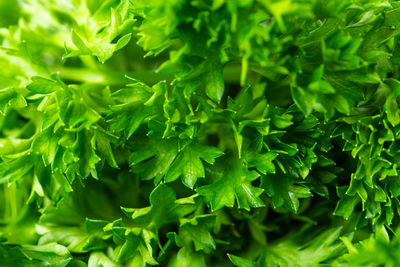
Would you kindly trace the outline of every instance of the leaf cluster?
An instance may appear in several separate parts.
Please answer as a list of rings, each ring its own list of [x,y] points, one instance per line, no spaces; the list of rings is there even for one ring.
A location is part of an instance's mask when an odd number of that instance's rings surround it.
[[[400,157],[400,2],[395,0],[75,0],[2,0],[0,4],[0,202],[0,266],[66,266],[71,267],[148,266],[157,265],[174,267],[197,266],[399,266]]]

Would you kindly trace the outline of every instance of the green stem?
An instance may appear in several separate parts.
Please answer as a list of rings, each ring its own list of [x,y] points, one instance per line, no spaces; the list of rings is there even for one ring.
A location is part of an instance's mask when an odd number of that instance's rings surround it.
[[[230,83],[239,83],[241,75],[241,66],[240,64],[232,63],[230,64],[225,65],[223,72],[224,81]]]
[[[70,80],[76,82],[90,83],[112,85],[120,85],[129,83],[130,81],[125,75],[143,82],[149,84],[153,84],[158,81],[163,80],[171,81],[173,77],[166,75],[158,74],[154,72],[150,71],[128,72],[104,72],[96,70],[89,69],[71,68],[65,67],[58,71],[62,79]]]
[[[65,80],[69,80],[75,82],[89,83],[111,85],[121,85],[129,83],[130,81],[126,76],[133,78],[150,85],[162,80],[171,81],[173,80],[173,75],[168,75],[160,74],[153,71],[122,72],[104,72],[100,70],[64,67],[58,70],[54,70],[59,72],[61,78]],[[238,83],[240,79],[241,67],[239,64],[232,65],[229,64],[225,66],[223,74],[225,82],[232,83]]]

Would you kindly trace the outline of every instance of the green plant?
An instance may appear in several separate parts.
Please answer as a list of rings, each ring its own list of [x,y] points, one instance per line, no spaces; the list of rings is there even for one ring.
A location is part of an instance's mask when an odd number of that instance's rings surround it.
[[[400,154],[400,116],[399,109],[400,83],[400,2],[392,0],[32,0],[2,0],[0,4],[0,257],[0,266],[186,266],[400,266],[399,212],[400,180],[398,174]]]

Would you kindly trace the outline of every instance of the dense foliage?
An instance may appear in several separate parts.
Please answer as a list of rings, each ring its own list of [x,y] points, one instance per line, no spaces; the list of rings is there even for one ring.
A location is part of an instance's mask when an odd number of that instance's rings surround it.
[[[175,267],[218,266],[400,266],[400,180],[398,172],[400,168],[400,1],[389,0],[0,0],[0,266],[58,266],[81,267],[148,266],[155,265]]]

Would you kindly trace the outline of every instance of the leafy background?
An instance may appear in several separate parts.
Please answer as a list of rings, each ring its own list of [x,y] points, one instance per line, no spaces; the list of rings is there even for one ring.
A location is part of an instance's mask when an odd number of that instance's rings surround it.
[[[399,210],[400,182],[398,175],[400,150],[400,117],[398,99],[400,95],[400,2],[392,0],[120,0],[1,0],[0,8],[0,266],[7,266],[183,266],[400,266]]]

